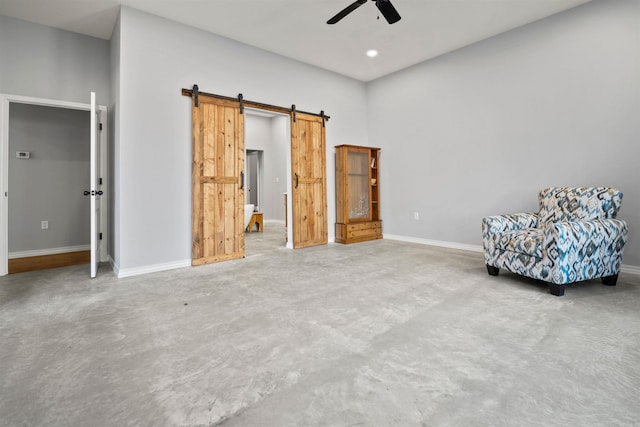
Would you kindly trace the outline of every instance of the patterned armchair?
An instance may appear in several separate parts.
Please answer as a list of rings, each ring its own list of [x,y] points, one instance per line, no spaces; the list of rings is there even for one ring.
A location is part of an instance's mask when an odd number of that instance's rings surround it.
[[[538,194],[539,212],[485,217],[482,222],[484,257],[488,272],[491,276],[497,276],[500,268],[548,283],[552,295],[563,296],[565,284],[598,278],[606,285],[612,286],[616,284],[628,231],[625,221],[615,219],[622,200],[622,193],[615,189],[602,187],[570,188],[545,188]]]

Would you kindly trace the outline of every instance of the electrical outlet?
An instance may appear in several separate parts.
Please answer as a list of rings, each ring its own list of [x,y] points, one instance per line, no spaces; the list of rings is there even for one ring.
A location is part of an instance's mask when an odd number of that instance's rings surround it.
[[[48,221],[41,221],[41,229],[45,230],[49,228],[49,224]]]
[[[414,212],[414,220],[419,220],[419,212]]]

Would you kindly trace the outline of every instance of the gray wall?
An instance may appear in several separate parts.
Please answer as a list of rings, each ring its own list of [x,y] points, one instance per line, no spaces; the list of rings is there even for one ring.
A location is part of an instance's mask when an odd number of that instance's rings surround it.
[[[90,92],[96,92],[98,104],[109,105],[110,85],[110,45],[108,41],[53,28],[31,23],[18,19],[0,16],[0,93],[74,102],[90,103]],[[111,238],[107,247],[113,248]],[[13,181],[10,185],[20,185]],[[113,230],[110,225],[109,234]]]
[[[271,198],[271,202],[272,216],[268,219],[273,219],[281,221],[285,221],[284,194],[287,190],[287,155],[290,151],[290,118],[287,116],[278,116],[271,119],[272,123],[271,129],[272,133],[271,140],[273,149],[269,157],[269,174],[272,183]],[[328,175],[333,177],[334,175],[332,168],[327,170]],[[334,157],[330,154],[327,154],[327,162]],[[337,144],[327,142],[331,148]],[[329,228],[333,229],[333,223],[329,222]]]
[[[86,103],[90,103],[90,91],[96,92],[98,104],[108,105],[109,93],[109,42],[99,39],[32,23],[0,15],[0,93],[44,98],[58,100]]]
[[[82,195],[89,181],[90,156],[88,140],[90,129],[90,112],[12,103],[9,112],[9,162],[8,245],[9,253],[83,245],[90,245],[90,198]],[[27,159],[16,159],[16,151],[29,151],[31,157]],[[44,220],[49,221],[49,228],[43,231],[40,224]]]
[[[284,200],[283,195],[286,190],[287,164],[286,165],[287,152],[290,148],[290,142],[287,136],[286,127],[290,126],[289,117],[264,117],[252,115],[248,113],[245,118],[245,139],[246,149],[263,150],[262,191],[260,208],[264,215],[264,220],[276,220],[284,222]]]
[[[117,196],[115,233],[116,263],[121,275],[134,274],[152,268],[168,268],[189,262],[191,255],[191,99],[180,94],[181,88],[190,88],[196,82],[201,90],[231,96],[242,93],[246,99],[285,106],[295,104],[302,110],[319,112],[323,110],[332,117],[327,128],[327,149],[328,171],[333,171],[333,146],[339,144],[367,144],[366,101],[366,87],[363,83],[224,38],[123,6],[120,16],[119,58],[120,68],[116,125],[118,129],[115,150],[117,163],[115,189]],[[332,232],[335,218],[334,174],[328,173],[329,228]]]
[[[341,144],[376,145],[383,148],[381,163],[382,212],[385,233],[474,245],[480,245],[480,218],[488,214],[535,210],[537,189],[549,185],[612,185],[626,193],[621,214],[633,228],[624,259],[625,264],[640,266],[640,240],[634,231],[640,229],[640,194],[637,168],[640,112],[639,3],[635,0],[596,1],[366,84],[192,28],[124,7],[110,42],[0,16],[0,92],[88,103],[88,92],[97,91],[99,103],[110,106],[111,233],[109,243],[117,267],[133,272],[156,265],[178,264],[190,259],[191,235],[191,123],[190,98],[180,96],[180,89],[198,83],[201,90],[286,106],[295,103],[300,110],[325,111],[332,116],[327,128],[328,208],[331,239],[335,217],[334,146]],[[413,211],[420,212],[421,220],[413,221]]]
[[[640,1],[608,0],[592,2],[372,82],[368,86],[369,104],[369,132],[371,143],[383,147],[381,164],[382,214],[386,234],[481,246],[481,218],[486,215],[524,211],[537,211],[537,191],[547,186],[613,186],[625,193],[620,217],[629,222],[631,230],[623,261],[625,265],[640,266],[640,173],[637,165],[640,155]],[[421,213],[419,222],[412,219],[415,211]]]
[[[260,206],[258,207],[263,214],[265,219],[268,219],[267,204],[258,202],[254,203],[250,198],[255,199],[256,194],[250,194],[251,190],[257,193],[257,182],[259,178],[250,168],[257,168],[259,154],[263,159],[263,167],[268,168],[268,162],[264,159],[264,155],[269,151],[271,144],[271,119],[267,117],[258,116],[247,113],[245,116],[245,150],[256,150],[260,152],[253,155],[247,155],[245,158],[245,170],[247,179],[245,189],[245,203],[253,203]],[[270,192],[271,182],[264,179],[264,170],[262,171],[263,181],[263,186],[259,189],[263,193]],[[263,201],[265,195],[261,194]]]

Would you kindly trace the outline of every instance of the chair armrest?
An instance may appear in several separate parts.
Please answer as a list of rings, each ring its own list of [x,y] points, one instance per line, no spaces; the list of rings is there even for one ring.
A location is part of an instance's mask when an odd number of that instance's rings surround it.
[[[509,230],[513,230],[537,227],[538,219],[538,215],[531,213],[517,213],[514,214],[490,216],[483,218],[482,225],[483,236],[487,237],[493,234]]]
[[[620,267],[623,249],[627,239],[628,227],[626,221],[615,219],[601,219],[597,220],[552,223],[547,226],[544,232],[544,250],[546,254],[542,256],[548,267],[551,281],[558,284],[569,283],[610,275],[618,274]]]
[[[595,220],[568,222],[559,222],[548,225],[544,232],[545,247],[549,247],[548,244],[555,240],[555,246],[561,251],[566,252],[572,249],[582,249],[582,246],[595,241],[599,242],[603,241],[614,242],[622,246],[617,249],[621,250],[626,240],[628,232],[628,227],[626,221],[615,219],[600,219]]]

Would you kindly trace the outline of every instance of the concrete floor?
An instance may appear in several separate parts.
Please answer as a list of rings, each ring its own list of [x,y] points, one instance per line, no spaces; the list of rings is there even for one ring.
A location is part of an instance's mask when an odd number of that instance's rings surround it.
[[[284,249],[284,228],[267,223],[265,233],[248,234],[246,259],[118,280],[105,266],[97,279],[89,280],[86,265],[0,277],[0,426],[348,426],[640,426],[640,277],[622,274],[616,287],[606,287],[592,281],[569,287],[564,297],[551,297],[546,287],[508,273],[488,277],[480,254],[384,240],[345,246],[334,244],[294,251]]]

